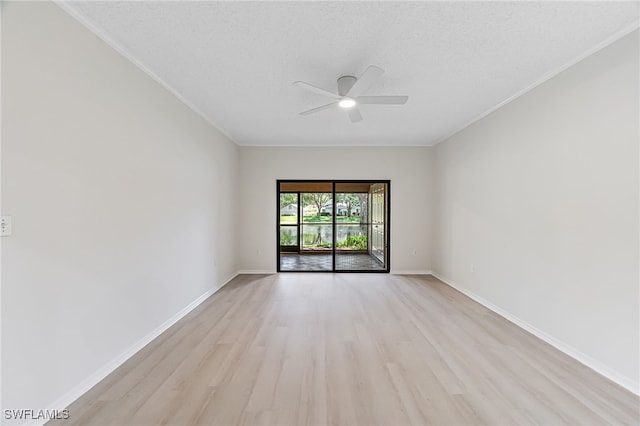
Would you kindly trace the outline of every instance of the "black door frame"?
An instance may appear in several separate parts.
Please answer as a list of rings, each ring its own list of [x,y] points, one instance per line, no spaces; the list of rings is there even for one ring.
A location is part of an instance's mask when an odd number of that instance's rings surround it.
[[[391,181],[387,179],[377,180],[366,179],[364,180],[338,180],[316,179],[277,179],[276,184],[276,233],[277,273],[293,272],[332,273],[390,273],[390,257],[391,200]],[[319,271],[282,271],[281,266],[280,231],[280,192],[281,183],[332,183],[332,213],[333,217],[332,224],[332,269],[329,271],[317,270]],[[336,270],[336,249],[337,223],[335,219],[337,210],[336,195],[336,184],[344,184],[342,183],[386,184],[385,211],[386,209],[385,238],[385,242],[386,260],[385,269],[379,270]],[[300,194],[298,194],[298,248],[300,245],[300,230],[299,226],[301,205]],[[283,191],[285,194],[289,191]]]

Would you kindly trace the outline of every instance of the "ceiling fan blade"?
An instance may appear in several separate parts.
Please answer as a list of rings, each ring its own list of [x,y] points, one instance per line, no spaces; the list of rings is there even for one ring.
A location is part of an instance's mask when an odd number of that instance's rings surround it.
[[[362,116],[359,110],[354,106],[348,110],[348,114],[350,119],[353,124],[362,120]]]
[[[336,94],[321,88],[315,86],[305,82],[299,81],[297,81],[292,84],[294,85],[324,96],[326,96],[335,99],[341,99],[341,97],[340,96]]]
[[[338,102],[333,102],[329,104],[328,104],[318,107],[305,111],[299,113],[299,115],[308,115],[313,113],[318,112],[322,110],[328,109],[338,104],[336,103]]]
[[[371,64],[365,71],[359,79],[358,79],[345,96],[352,97],[357,97],[369,88],[372,83],[384,73],[382,69]]]
[[[404,104],[408,101],[408,96],[361,96],[356,98],[356,102],[360,104],[378,104],[399,105]]]

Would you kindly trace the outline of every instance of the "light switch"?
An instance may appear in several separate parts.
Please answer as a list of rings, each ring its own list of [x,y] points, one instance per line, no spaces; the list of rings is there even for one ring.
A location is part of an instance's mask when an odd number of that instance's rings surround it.
[[[1,216],[0,219],[0,236],[10,236],[12,233],[12,217],[10,216]]]

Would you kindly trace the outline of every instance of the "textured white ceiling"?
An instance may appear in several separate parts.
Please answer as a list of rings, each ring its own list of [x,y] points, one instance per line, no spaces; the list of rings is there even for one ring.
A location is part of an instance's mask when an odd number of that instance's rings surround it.
[[[393,146],[434,145],[499,105],[534,86],[585,55],[638,27],[639,2],[402,2],[349,2],[143,1],[74,1],[58,3],[90,28],[157,78],[238,144],[263,146],[382,145]],[[294,81],[303,80],[334,91],[339,75],[360,75],[371,63],[387,71],[365,94],[370,95],[410,95],[406,106],[361,105],[363,121],[352,125],[344,111],[333,109],[302,117],[297,113],[327,103],[326,98],[291,85]]]

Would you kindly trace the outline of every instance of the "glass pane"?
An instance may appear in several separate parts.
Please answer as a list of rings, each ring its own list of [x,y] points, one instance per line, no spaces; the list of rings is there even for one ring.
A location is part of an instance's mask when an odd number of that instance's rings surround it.
[[[339,223],[362,223],[363,209],[367,205],[366,201],[368,197],[368,193],[356,193],[351,192],[347,193],[336,193],[336,221]]]
[[[302,239],[301,243],[303,251],[332,251],[333,231],[333,225],[330,223],[303,223],[301,227],[302,229]]]
[[[280,246],[298,246],[298,230],[297,226],[280,226]]]
[[[351,224],[338,224],[336,227],[336,246],[337,250],[350,251],[368,251],[368,228],[366,224],[353,223]]]
[[[332,197],[332,193],[322,192],[313,192],[311,193],[301,193],[301,197],[303,208],[303,222],[308,223],[332,223],[333,202]]]
[[[297,193],[280,193],[280,224],[297,224],[298,220],[298,197]]]
[[[385,269],[385,265],[376,258],[368,253],[343,251],[336,251],[336,270],[341,271],[377,271]]]
[[[328,272],[333,271],[333,255],[330,253],[313,253],[309,254],[307,253],[303,254],[293,253],[281,253],[280,264],[281,271],[324,271]]]

